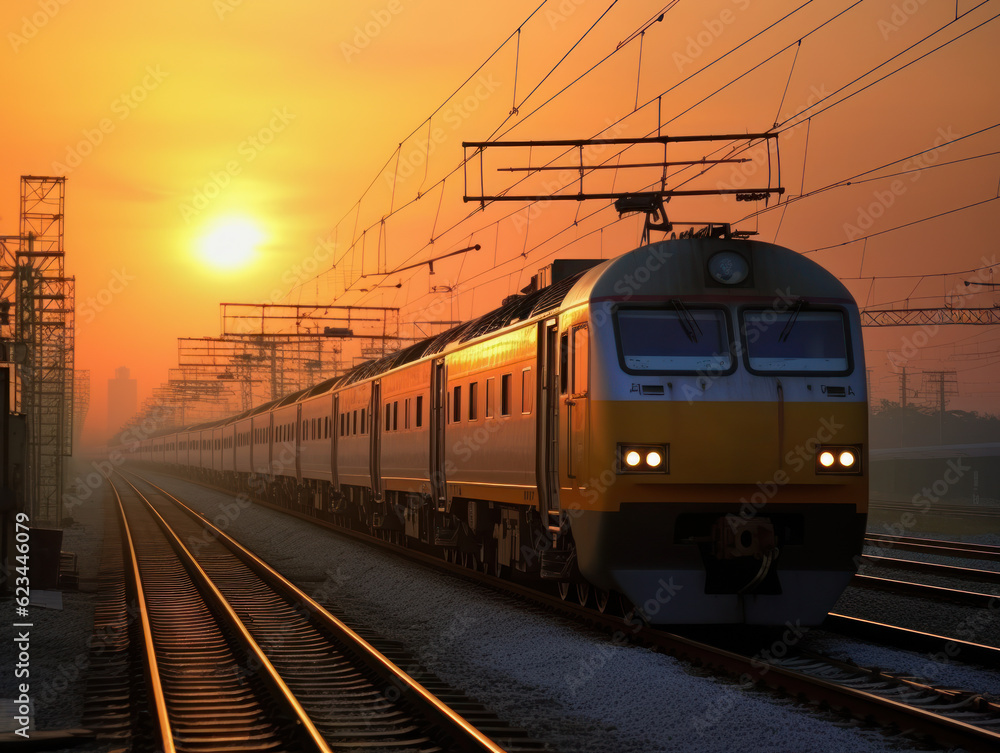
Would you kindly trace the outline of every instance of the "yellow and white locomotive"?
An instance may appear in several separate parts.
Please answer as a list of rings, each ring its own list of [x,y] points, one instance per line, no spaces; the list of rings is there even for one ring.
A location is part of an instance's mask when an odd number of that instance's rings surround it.
[[[554,263],[535,290],[511,298],[493,312],[336,378],[228,420],[169,432],[125,446],[136,459],[186,470],[287,507],[504,575],[555,583],[564,597],[595,601],[602,610],[620,595],[655,623],[817,624],[840,595],[856,569],[867,513],[867,406],[860,320],[855,302],[835,277],[807,258],[774,244],[723,237],[689,237],[649,244],[606,262]]]

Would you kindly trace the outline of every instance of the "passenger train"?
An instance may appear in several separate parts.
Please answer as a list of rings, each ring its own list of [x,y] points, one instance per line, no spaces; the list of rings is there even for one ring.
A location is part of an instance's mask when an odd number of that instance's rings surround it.
[[[226,419],[123,442],[121,449],[132,460],[209,480],[260,499],[508,577],[554,584],[564,597],[595,602],[602,610],[618,598],[653,623],[819,624],[855,573],[867,516],[867,399],[860,319],[853,297],[835,277],[809,259],[784,247],[726,236],[685,237],[651,243],[608,261],[557,262],[541,274],[536,289],[512,297],[488,314],[312,387]]]

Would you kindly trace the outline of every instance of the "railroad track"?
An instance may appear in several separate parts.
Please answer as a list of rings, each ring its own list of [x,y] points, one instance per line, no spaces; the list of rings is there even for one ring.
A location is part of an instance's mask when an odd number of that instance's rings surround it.
[[[994,594],[930,585],[907,581],[857,574],[852,578],[851,586],[859,588],[874,589],[888,592],[977,608],[995,608],[1000,605],[1000,597]]]
[[[1000,546],[987,545],[916,537],[907,537],[882,534],[868,534],[865,539],[866,543],[874,547],[893,549],[901,551],[916,552],[939,556],[995,562],[1000,562]]]
[[[995,505],[931,504],[928,508],[919,510],[923,514],[968,517],[997,518],[1000,514],[1000,506]],[[914,513],[916,509],[911,501],[882,500],[872,499],[869,504],[871,508],[887,510],[899,510]]]
[[[853,587],[874,589],[978,608],[994,608],[1000,601],[1000,596],[964,588],[941,586],[858,573],[852,580]],[[1000,547],[962,542],[878,534],[869,534],[864,540],[871,547],[924,554],[933,556],[995,562],[1000,561]],[[863,555],[862,564],[907,573],[918,573],[957,580],[965,584],[974,583],[1000,585],[1000,571],[873,555]]]
[[[953,578],[965,582],[993,584],[1000,584],[1000,572],[975,568],[968,568],[942,564],[916,561],[907,559],[893,558],[871,555],[862,555],[862,563],[877,567],[910,572],[919,572],[931,575]]]
[[[958,661],[971,665],[996,669],[1000,668],[1000,648],[988,645],[906,628],[838,613],[829,613],[823,624],[822,629],[850,638],[894,647],[927,656],[930,661],[937,660],[946,662]]]
[[[782,656],[733,651],[719,645],[712,645],[678,634],[647,627],[632,614],[603,613],[508,581],[501,582],[473,568],[449,562],[412,549],[403,549],[361,532],[345,529],[305,514],[263,502],[257,503],[385,549],[411,560],[531,601],[549,613],[555,612],[578,621],[584,621],[614,635],[615,640],[631,640],[731,676],[748,685],[768,687],[897,730],[946,745],[960,746],[971,751],[994,751],[1000,748],[1000,707],[971,693],[961,694],[949,689],[937,689],[913,679],[855,666],[794,648],[798,637],[782,643]],[[961,644],[961,657],[988,666],[999,666],[1000,649],[953,641],[954,645]],[[929,645],[947,645],[948,637],[924,635]],[[852,619],[832,614],[833,623],[848,624]],[[883,625],[880,635],[883,642],[893,626]]]
[[[165,751],[274,750],[326,751],[347,749],[491,751],[540,749],[521,732],[504,726],[493,716],[465,701],[481,726],[488,726],[498,744],[401,670],[397,664],[263,562],[166,492],[155,503],[128,481],[123,494],[112,484],[122,521],[126,578],[134,607],[127,632],[134,651],[129,663],[141,665],[141,687],[131,689],[140,706],[130,713],[139,723],[133,737],[140,750],[147,746]],[[112,704],[121,704],[120,688]]]

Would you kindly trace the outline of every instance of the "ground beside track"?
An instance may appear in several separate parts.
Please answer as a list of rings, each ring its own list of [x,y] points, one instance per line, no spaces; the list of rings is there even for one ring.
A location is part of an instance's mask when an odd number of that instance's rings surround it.
[[[539,739],[551,741],[556,750],[636,752],[689,750],[730,752],[736,750],[882,751],[908,749],[908,743],[895,744],[880,733],[834,720],[763,692],[743,691],[734,683],[707,676],[668,657],[639,648],[614,645],[607,636],[569,623],[507,597],[418,567],[288,516],[255,506],[240,509],[225,495],[159,476],[156,481],[200,507],[284,573],[356,621],[404,644],[428,669]]]

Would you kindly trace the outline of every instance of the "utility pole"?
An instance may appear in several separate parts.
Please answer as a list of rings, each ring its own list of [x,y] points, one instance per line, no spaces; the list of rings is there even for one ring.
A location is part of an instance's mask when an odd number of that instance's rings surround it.
[[[944,444],[944,430],[946,406],[946,402],[948,395],[958,395],[957,384],[957,371],[933,371],[931,372],[924,372],[927,377],[934,377],[937,384],[937,392],[939,415],[939,440],[942,445]]]

